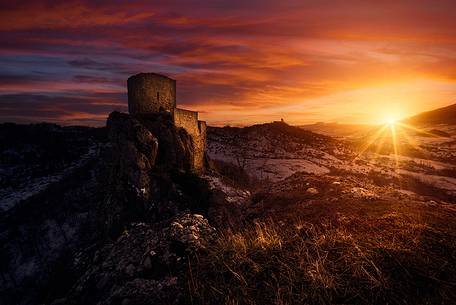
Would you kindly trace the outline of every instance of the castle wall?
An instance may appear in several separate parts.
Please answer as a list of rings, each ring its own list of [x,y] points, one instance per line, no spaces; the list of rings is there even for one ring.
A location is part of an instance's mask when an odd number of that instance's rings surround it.
[[[185,129],[191,135],[199,136],[198,119],[198,113],[193,111],[177,108],[175,108],[174,113],[174,122],[177,127],[181,127]]]
[[[194,147],[194,154],[193,167],[196,172],[200,172],[204,166],[204,156],[206,145],[206,124],[202,121],[198,121],[198,113],[196,112],[183,109],[175,108],[173,115],[174,123],[176,127],[180,127],[185,129],[192,138],[193,143]]]
[[[129,112],[132,114],[154,113],[163,110],[173,112],[176,105],[176,81],[165,76],[153,73],[140,73],[129,78],[127,82],[128,90],[128,98]]]

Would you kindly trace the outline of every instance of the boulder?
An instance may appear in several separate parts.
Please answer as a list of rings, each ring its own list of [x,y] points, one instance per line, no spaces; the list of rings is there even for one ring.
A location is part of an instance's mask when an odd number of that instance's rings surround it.
[[[305,191],[310,194],[315,195],[319,193],[319,192],[316,188],[312,187],[309,188]]]

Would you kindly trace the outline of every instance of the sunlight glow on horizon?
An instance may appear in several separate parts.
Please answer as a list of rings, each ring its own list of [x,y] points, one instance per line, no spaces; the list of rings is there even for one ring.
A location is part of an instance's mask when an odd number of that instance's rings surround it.
[[[395,163],[395,171],[399,170],[399,158],[402,149],[408,150],[411,149],[424,153],[423,149],[418,145],[414,139],[415,134],[421,135],[429,137],[438,137],[440,136],[430,132],[413,126],[394,119],[391,119],[386,121],[373,133],[367,136],[363,143],[361,145],[357,154],[352,161],[353,163],[369,151],[373,147],[375,147],[373,158],[375,159],[382,154],[382,149],[387,148],[387,155],[391,154],[391,147]]]
[[[382,123],[387,125],[391,128],[393,128],[396,124],[401,118],[398,114],[394,113],[389,113],[391,114],[386,115],[382,121],[383,121]]]
[[[446,81],[425,79],[421,78],[412,80],[380,84],[348,90],[340,90],[336,93],[299,100],[292,100],[283,105],[272,105],[267,107],[263,106],[259,107],[253,104],[245,107],[232,107],[224,105],[208,105],[201,114],[201,118],[208,121],[209,125],[218,126],[223,126],[228,124],[232,126],[243,126],[269,122],[283,118],[288,124],[295,125],[313,124],[319,122],[327,123],[350,124],[383,125],[390,119],[398,121],[425,111],[429,111],[441,107],[448,106],[454,99],[452,92],[456,90],[456,84]],[[204,108],[192,107],[193,110],[200,111]],[[226,121],[229,117],[230,121]]]
[[[397,119],[393,118],[387,118],[386,121],[387,124],[390,125],[394,125],[396,123]]]

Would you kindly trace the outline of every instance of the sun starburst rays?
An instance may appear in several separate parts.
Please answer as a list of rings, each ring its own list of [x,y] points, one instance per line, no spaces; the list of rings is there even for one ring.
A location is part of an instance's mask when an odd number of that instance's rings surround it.
[[[406,155],[410,153],[410,149],[423,153],[424,152],[412,135],[421,135],[425,136],[438,137],[438,135],[428,131],[412,126],[409,124],[391,119],[392,120],[386,120],[384,124],[378,127],[377,130],[370,135],[366,137],[359,147],[358,152],[352,162],[353,162],[360,158],[368,152],[373,153],[369,157],[370,159],[375,160],[382,154],[393,154],[394,160],[394,170],[397,171],[400,166],[400,155]]]
[[[396,171],[399,167],[399,161],[398,157],[399,153],[398,148],[398,141],[396,131],[396,125],[394,124],[389,124],[390,132],[391,130],[391,135],[392,143],[394,151],[395,167]]]

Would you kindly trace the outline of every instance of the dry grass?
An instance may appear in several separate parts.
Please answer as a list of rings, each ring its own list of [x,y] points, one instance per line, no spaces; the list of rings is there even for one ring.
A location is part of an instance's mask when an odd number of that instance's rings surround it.
[[[317,226],[296,218],[287,222],[269,220],[252,224],[237,230],[227,229],[219,233],[218,240],[209,248],[209,254],[190,262],[189,290],[192,304],[454,304],[456,299],[455,248],[452,237],[442,242],[443,233],[421,221],[409,218],[400,213],[392,212],[373,218],[360,218],[341,215],[336,223],[323,222]]]
[[[253,197],[251,203],[243,208],[242,219],[230,228],[220,229],[217,239],[208,247],[208,253],[191,260],[188,273],[189,303],[196,304],[387,304],[456,304],[456,209],[454,205],[429,200],[424,197],[410,197],[397,192],[391,187],[381,187],[370,184],[368,178],[356,177],[315,176],[303,174],[297,174],[284,181],[269,185]],[[379,196],[373,198],[354,194],[353,189],[361,187]],[[306,190],[311,186],[317,188],[319,194],[309,194]]]

